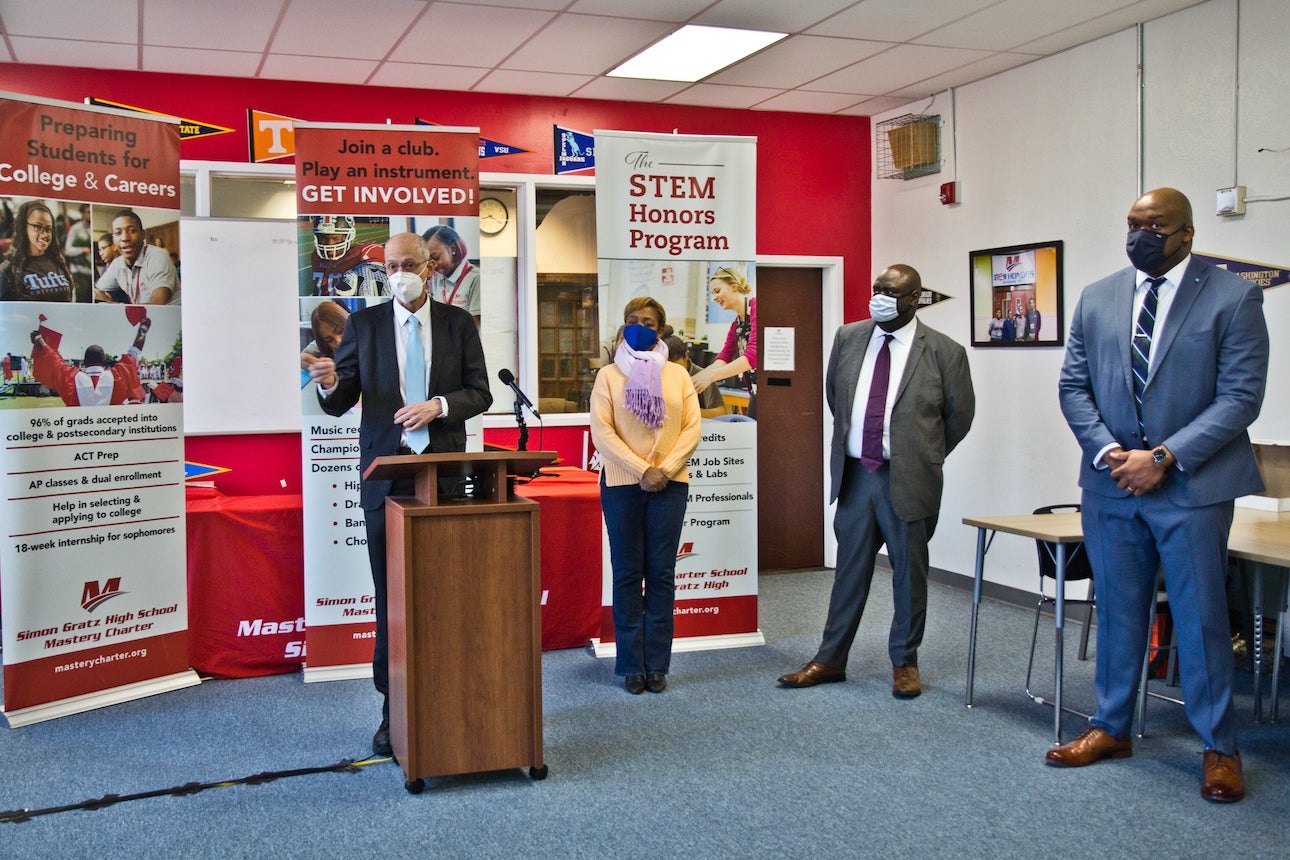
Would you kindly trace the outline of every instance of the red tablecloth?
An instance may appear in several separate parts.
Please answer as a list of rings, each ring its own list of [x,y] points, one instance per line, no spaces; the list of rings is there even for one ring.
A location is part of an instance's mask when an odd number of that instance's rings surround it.
[[[189,613],[189,656],[192,667],[201,673],[218,677],[244,677],[297,671],[303,659],[304,629],[302,496],[298,495],[229,496],[190,487],[187,502],[187,554]]]
[[[547,467],[542,470],[543,476],[516,488],[517,493],[540,504],[542,615],[542,649],[547,650],[585,646],[591,638],[599,634],[602,589],[601,516],[597,474],[572,467]]]
[[[303,528],[301,495],[225,496],[216,491],[190,487],[187,502],[187,539],[190,663],[200,673],[217,677],[244,677],[297,671],[304,659]],[[518,488],[517,492],[541,505],[542,649],[547,650],[584,646],[598,631],[601,608],[601,520],[597,474],[574,468],[544,468],[544,476]]]

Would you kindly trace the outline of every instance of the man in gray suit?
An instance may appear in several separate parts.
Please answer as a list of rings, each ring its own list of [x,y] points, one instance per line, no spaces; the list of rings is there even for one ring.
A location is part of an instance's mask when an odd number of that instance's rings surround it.
[[[917,270],[899,263],[884,270],[874,281],[869,320],[841,326],[835,338],[826,377],[826,394],[834,419],[831,459],[832,500],[838,502],[834,525],[838,541],[838,560],[822,643],[813,660],[800,670],[780,677],[779,684],[795,688],[845,680],[845,666],[867,599],[877,552],[885,542],[892,569],[895,610],[887,645],[893,668],[893,696],[912,699],[922,693],[916,652],[924,633],[928,568],[928,544],[937,523],[943,485],[942,462],[969,431],[976,403],[964,347],[914,318],[923,288]]]
[[[1188,718],[1204,742],[1202,795],[1211,801],[1239,802],[1245,791],[1235,733],[1232,688],[1234,670],[1225,587],[1227,544],[1235,497],[1259,491],[1263,486],[1246,429],[1259,414],[1266,384],[1269,344],[1259,286],[1190,256],[1194,231],[1190,202],[1178,190],[1161,187],[1136,200],[1128,215],[1127,253],[1133,265],[1085,288],[1075,311],[1059,386],[1061,408],[1081,448],[1082,521],[1097,594],[1096,712],[1081,737],[1047,752],[1048,764],[1075,767],[1132,755],[1130,728],[1159,570],[1163,571],[1177,637],[1183,694]]]

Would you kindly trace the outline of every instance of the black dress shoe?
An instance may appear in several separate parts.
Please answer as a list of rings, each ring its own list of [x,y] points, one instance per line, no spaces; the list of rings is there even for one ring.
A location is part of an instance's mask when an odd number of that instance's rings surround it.
[[[388,720],[383,720],[374,735],[372,741],[372,749],[374,754],[380,756],[391,756],[393,753],[390,737],[390,729]]]
[[[627,675],[624,681],[624,687],[626,691],[634,695],[639,695],[646,689],[646,681],[644,675],[638,674]]]
[[[666,674],[662,672],[650,672],[646,674],[645,683],[646,689],[653,693],[661,693],[665,690],[667,685]]]

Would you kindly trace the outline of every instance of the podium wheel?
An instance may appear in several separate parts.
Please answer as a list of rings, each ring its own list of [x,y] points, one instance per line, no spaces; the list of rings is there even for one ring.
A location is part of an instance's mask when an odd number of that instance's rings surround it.
[[[529,775],[531,779],[538,781],[546,779],[548,775],[548,767],[544,764],[540,767],[529,767]]]
[[[419,779],[407,780],[404,786],[407,792],[411,794],[419,794],[423,792],[426,786],[424,779],[417,778]]]

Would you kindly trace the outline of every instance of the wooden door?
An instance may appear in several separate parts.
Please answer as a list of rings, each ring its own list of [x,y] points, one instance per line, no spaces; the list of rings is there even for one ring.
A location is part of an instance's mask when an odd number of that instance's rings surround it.
[[[822,273],[821,269],[757,266],[756,285],[759,351],[757,380],[758,522],[759,567],[761,571],[822,567],[824,563],[823,355],[822,308]],[[793,330],[793,371],[765,370],[767,341],[764,332],[767,327],[784,327]]]

